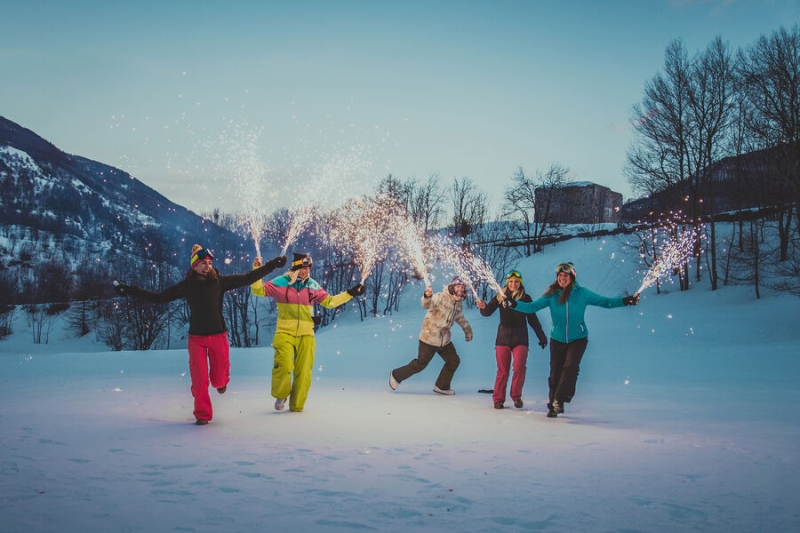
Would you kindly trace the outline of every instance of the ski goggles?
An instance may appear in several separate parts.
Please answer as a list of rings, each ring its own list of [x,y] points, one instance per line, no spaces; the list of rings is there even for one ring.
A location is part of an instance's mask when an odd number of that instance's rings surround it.
[[[506,277],[506,281],[509,281],[513,279],[516,279],[520,281],[521,284],[522,280],[522,276],[520,272],[516,270],[513,270],[508,273]]]
[[[197,263],[206,259],[212,260],[213,262],[214,257],[213,252],[209,250],[204,248],[199,250],[194,254],[192,255],[191,262],[192,267],[196,266]]]
[[[292,268],[309,268],[313,265],[313,261],[310,255],[307,255],[301,259],[296,260],[292,262]]]
[[[562,273],[570,274],[576,277],[576,271],[575,266],[570,263],[563,263],[558,265],[555,269],[556,274],[564,272]]]

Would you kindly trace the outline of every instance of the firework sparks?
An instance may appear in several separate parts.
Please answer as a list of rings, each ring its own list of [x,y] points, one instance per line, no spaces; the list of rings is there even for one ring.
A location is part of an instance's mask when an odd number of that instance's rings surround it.
[[[392,226],[403,249],[409,262],[419,275],[421,275],[425,283],[426,287],[430,287],[430,282],[427,269],[423,247],[423,238],[418,228],[407,215],[398,215],[395,222]]]
[[[673,272],[682,269],[684,266],[694,254],[695,246],[699,237],[700,229],[696,227],[692,227],[689,231],[685,231],[678,237],[670,238],[660,249],[660,253],[644,276],[642,283],[634,295],[639,295],[643,290],[652,285],[660,278],[669,275]]]
[[[266,222],[266,212],[263,202],[271,185],[268,178],[268,166],[258,157],[259,143],[262,132],[262,128],[250,129],[246,123],[241,125],[233,125],[234,131],[230,134],[220,134],[219,145],[225,148],[224,152],[225,157],[217,162],[217,169],[223,175],[227,176],[228,180],[236,186],[236,190],[242,203],[242,212],[239,217],[239,222],[246,227],[254,242],[257,256],[261,256],[260,245],[260,239],[264,233]]]
[[[361,284],[365,281],[376,264],[386,256],[386,238],[390,225],[390,213],[379,202],[364,200],[354,200],[342,207],[332,221],[331,226],[331,238],[342,246],[353,258],[361,273]]]
[[[289,215],[290,221],[284,244],[282,248],[281,255],[286,255],[289,246],[305,229],[313,219],[315,211],[313,207],[309,206],[302,206],[302,207],[295,209],[289,211]]]

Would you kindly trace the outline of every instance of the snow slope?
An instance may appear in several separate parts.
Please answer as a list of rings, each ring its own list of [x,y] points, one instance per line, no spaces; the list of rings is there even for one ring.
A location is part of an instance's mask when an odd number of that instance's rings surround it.
[[[591,336],[574,399],[559,419],[546,419],[548,351],[531,347],[523,409],[493,410],[490,396],[476,391],[493,386],[495,368],[493,346],[498,317],[483,318],[475,308],[466,311],[476,337],[468,344],[456,325],[453,338],[463,361],[452,384],[458,394],[448,398],[431,392],[441,359],[391,392],[387,384],[389,370],[415,357],[418,329],[425,312],[416,303],[424,288],[414,287],[395,316],[360,321],[353,311],[319,334],[314,383],[304,413],[274,412],[269,391],[271,348],[232,349],[232,380],[224,396],[213,395],[215,418],[207,427],[194,426],[185,351],[117,352],[55,332],[50,345],[33,346],[22,322],[10,339],[0,342],[0,374],[5,377],[0,393],[0,532],[242,532],[267,531],[337,532],[352,531],[411,532],[721,532],[800,531],[800,471],[797,442],[800,435],[798,298],[773,294],[755,301],[752,289],[737,287],[711,292],[703,281],[688,292],[646,290],[638,308],[590,309],[586,317]],[[634,292],[642,278],[634,252],[620,239],[563,242],[519,263],[528,292],[538,295],[553,278],[557,262],[574,261],[581,284],[604,295]],[[547,331],[551,322],[546,311],[538,314]]]

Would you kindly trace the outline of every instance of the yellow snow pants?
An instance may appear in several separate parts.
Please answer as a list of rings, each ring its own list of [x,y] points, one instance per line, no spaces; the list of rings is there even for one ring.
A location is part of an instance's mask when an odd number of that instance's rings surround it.
[[[279,400],[289,398],[289,407],[291,411],[299,412],[303,410],[312,381],[312,369],[314,362],[315,349],[316,343],[314,335],[306,335],[296,336],[284,333],[276,333],[273,339],[274,359],[274,365],[272,375],[272,396]]]

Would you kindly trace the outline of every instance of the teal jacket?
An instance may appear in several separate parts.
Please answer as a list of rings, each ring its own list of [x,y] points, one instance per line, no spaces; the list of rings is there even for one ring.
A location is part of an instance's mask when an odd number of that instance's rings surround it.
[[[550,335],[551,339],[565,343],[588,337],[588,330],[584,320],[585,310],[589,305],[608,308],[623,307],[622,297],[611,298],[599,295],[578,285],[575,281],[568,300],[563,305],[559,305],[558,300],[562,291],[557,292],[551,296],[542,296],[531,302],[524,302],[516,300],[515,310],[530,314],[549,307],[552,324]]]

